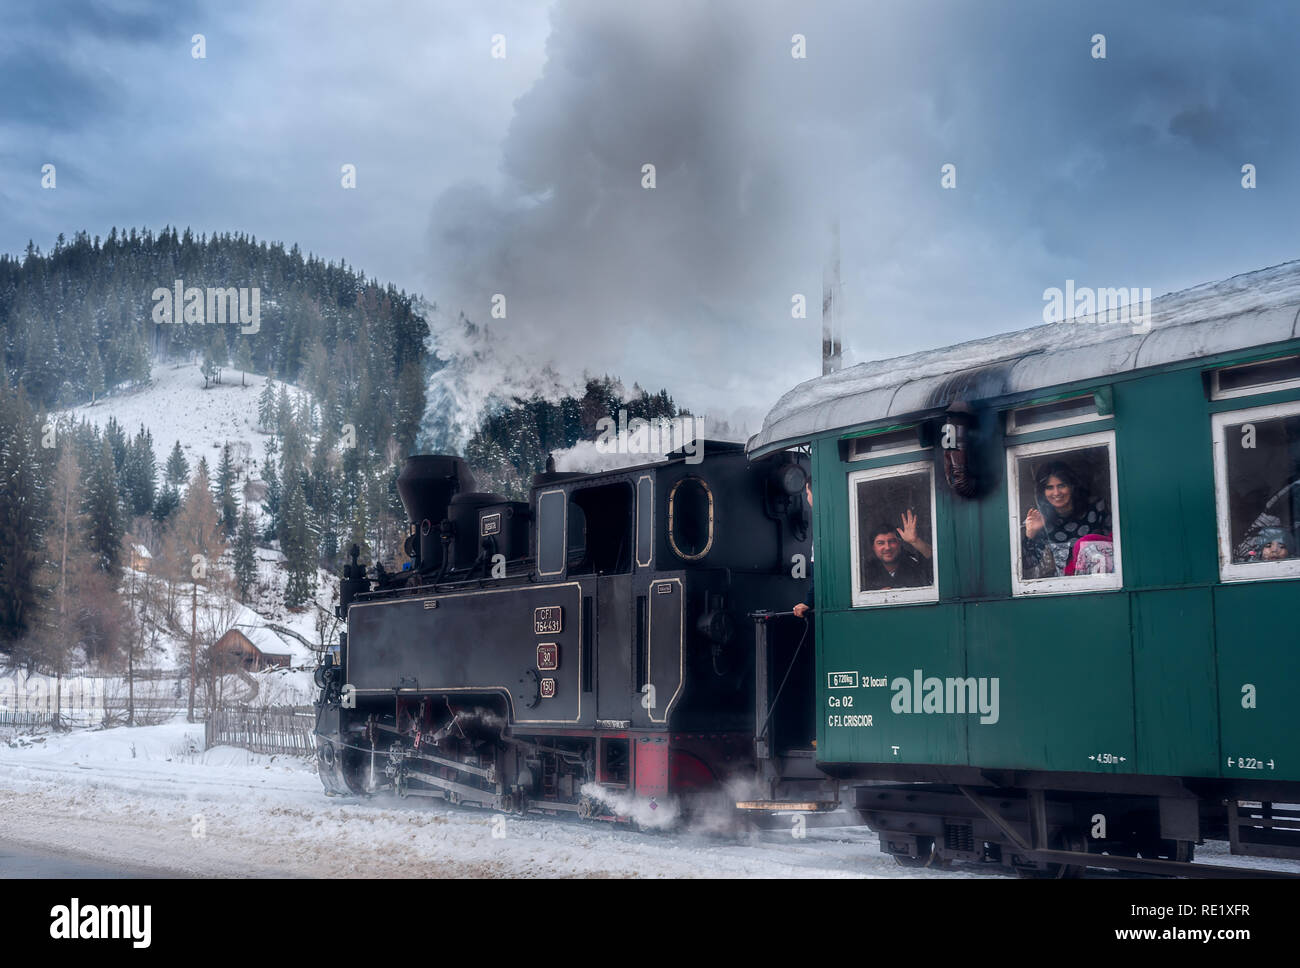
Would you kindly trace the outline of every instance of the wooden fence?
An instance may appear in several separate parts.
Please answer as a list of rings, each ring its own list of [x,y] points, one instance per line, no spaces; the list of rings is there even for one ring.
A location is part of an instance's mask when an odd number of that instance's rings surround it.
[[[221,745],[235,746],[262,753],[307,756],[315,754],[316,746],[314,733],[316,717],[314,707],[289,707],[264,710],[255,710],[243,708],[220,708],[210,715],[205,724],[205,749]]]

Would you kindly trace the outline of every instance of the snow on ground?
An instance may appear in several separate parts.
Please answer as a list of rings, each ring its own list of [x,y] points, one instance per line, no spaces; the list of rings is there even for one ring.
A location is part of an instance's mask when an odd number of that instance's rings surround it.
[[[635,832],[619,828],[541,818],[505,817],[503,826],[492,813],[382,797],[367,801],[325,798],[311,762],[220,747],[201,753],[203,726],[186,724],[182,717],[166,725],[28,737],[0,745],[0,835],[6,840],[184,876],[280,877],[971,877],[975,872],[907,871],[879,852],[875,836],[864,829],[808,829],[804,840],[783,831],[766,832],[751,839]]]
[[[879,850],[876,836],[864,827],[809,828],[801,840],[785,829],[733,836],[636,832],[601,824],[528,817],[521,818],[383,796],[368,800],[324,797],[311,760],[262,755],[224,746],[202,751],[203,727],[178,718],[161,726],[0,737],[0,838],[24,846],[72,853],[135,870],[143,868],[180,876],[265,877],[479,877],[968,878],[1004,875],[971,867],[937,870],[902,869]],[[1231,857],[1224,843],[1198,847],[1198,859],[1219,864],[1300,870],[1300,862]]]

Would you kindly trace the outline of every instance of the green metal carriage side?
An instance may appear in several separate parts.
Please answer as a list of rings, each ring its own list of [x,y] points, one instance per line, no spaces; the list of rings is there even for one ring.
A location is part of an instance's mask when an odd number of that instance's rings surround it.
[[[1291,263],[1154,300],[1147,331],[1093,319],[1074,320],[893,360],[857,366],[802,384],[784,397],[748,446],[754,457],[807,442],[813,454],[818,763],[830,772],[867,776],[861,765],[897,765],[873,775],[938,779],[950,775],[920,766],[1283,782],[1300,780],[1300,746],[1292,718],[1300,697],[1300,574],[1260,580],[1225,580],[1221,575],[1212,426],[1214,414],[1300,401],[1300,387],[1276,384],[1220,400],[1210,391],[1214,370],[1233,365],[1300,354],[1300,263]],[[1015,595],[1007,446],[1113,432],[1121,589]],[[849,474],[920,459],[934,467],[934,531],[937,602],[853,605]],[[931,679],[998,681],[997,717],[966,711],[900,711],[903,679],[912,702]],[[974,407],[971,451],[981,486],[975,498],[963,498],[945,483],[940,428],[957,400]],[[1083,422],[1008,437],[1006,413],[1038,402],[1092,394],[1096,415]],[[927,450],[854,460],[848,441],[875,432],[916,426]]]

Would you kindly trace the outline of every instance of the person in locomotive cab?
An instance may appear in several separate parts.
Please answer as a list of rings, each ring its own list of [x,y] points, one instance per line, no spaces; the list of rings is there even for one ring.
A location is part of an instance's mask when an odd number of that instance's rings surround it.
[[[908,509],[900,516],[902,529],[889,522],[883,522],[873,531],[871,547],[872,555],[865,566],[862,578],[863,589],[870,591],[927,586],[933,581],[931,563],[932,549],[929,543],[920,538],[917,532],[917,515]]]
[[[813,579],[810,572],[810,577],[807,594],[804,601],[794,605],[792,610],[795,616],[802,618],[811,615],[815,607]],[[813,496],[810,481],[806,481],[804,491],[810,513],[813,506]]]
[[[1109,544],[1112,533],[1112,517],[1104,499],[1091,500],[1087,487],[1077,472],[1064,461],[1052,460],[1035,470],[1036,506],[1028,509],[1023,523],[1022,542],[1023,578],[1042,578],[1087,573],[1078,566],[1080,550]],[[1089,571],[1113,571],[1113,562],[1106,568],[1106,557],[1102,554],[1100,566]]]

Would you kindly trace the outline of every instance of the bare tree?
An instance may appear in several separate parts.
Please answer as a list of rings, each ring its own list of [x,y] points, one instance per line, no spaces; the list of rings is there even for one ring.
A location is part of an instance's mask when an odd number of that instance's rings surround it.
[[[198,657],[198,632],[197,621],[200,584],[206,585],[225,549],[225,542],[207,477],[201,464],[193,476],[172,528],[169,556],[175,580],[190,582],[190,681],[188,707],[188,722],[194,722],[194,712]]]
[[[223,704],[225,697],[225,676],[237,668],[242,669],[242,653],[221,650],[218,645],[221,638],[235,626],[235,622],[242,608],[238,600],[234,582],[223,569],[210,573],[205,595],[198,609],[198,626],[201,644],[197,661],[198,672],[203,691],[203,706],[209,715]]]

